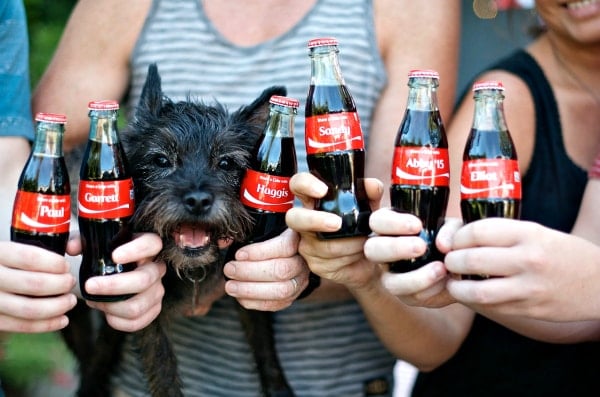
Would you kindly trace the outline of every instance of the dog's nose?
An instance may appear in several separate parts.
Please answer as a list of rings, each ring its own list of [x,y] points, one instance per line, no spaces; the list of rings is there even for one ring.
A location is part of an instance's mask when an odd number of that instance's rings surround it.
[[[212,205],[214,200],[213,195],[207,192],[201,191],[195,191],[186,194],[183,199],[184,205],[188,211],[195,215],[199,215],[209,211]]]

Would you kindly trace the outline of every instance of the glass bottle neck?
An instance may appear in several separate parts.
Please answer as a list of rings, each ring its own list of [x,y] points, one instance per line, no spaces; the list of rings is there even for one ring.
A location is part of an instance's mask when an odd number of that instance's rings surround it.
[[[341,71],[339,63],[338,52],[339,52],[336,46],[323,46],[319,47],[314,47],[310,49],[311,69],[311,85],[344,85],[345,83]]]
[[[36,134],[32,150],[33,153],[37,155],[42,155],[55,157],[59,157],[63,156],[63,146],[64,124],[39,122],[36,128]]]
[[[473,123],[472,128],[477,130],[492,131],[506,131],[507,129],[503,107],[503,96],[500,92],[492,90],[484,90],[475,93],[474,97],[475,103]]]
[[[283,138],[288,137],[293,137],[294,120],[296,115],[296,110],[289,107],[276,105],[272,105],[266,127],[265,128],[265,135],[279,136]]]
[[[89,139],[96,142],[111,144],[119,143],[119,140],[117,126],[117,111],[113,110],[104,110],[100,111],[96,110],[92,110],[89,113],[90,123]]]
[[[412,110],[427,111],[438,111],[437,86],[437,80],[425,78],[411,78],[408,83],[409,88],[407,108]]]

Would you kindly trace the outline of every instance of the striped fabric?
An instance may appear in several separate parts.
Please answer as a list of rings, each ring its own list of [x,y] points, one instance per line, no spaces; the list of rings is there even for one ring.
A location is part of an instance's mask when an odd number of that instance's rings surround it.
[[[366,137],[375,104],[385,84],[385,74],[382,61],[377,49],[373,28],[372,2],[368,0],[320,0],[301,22],[284,35],[257,46],[244,48],[233,45],[223,38],[205,17],[200,0],[155,0],[131,59],[133,76],[128,106],[132,108],[138,101],[149,63],[157,62],[166,95],[174,99],[199,98],[206,102],[217,99],[231,110],[252,102],[264,88],[273,85],[286,85],[289,95],[301,101],[295,128],[299,170],[306,170],[303,132],[304,128],[304,103],[308,89],[310,69],[307,46],[308,39],[334,35],[340,42],[340,63],[348,86],[355,99]],[[392,396],[394,358],[384,348],[375,336],[356,302],[314,303],[298,301],[290,308],[275,314],[275,329],[277,348],[288,378],[297,396]],[[186,397],[259,397],[259,385],[252,358],[246,342],[231,298],[222,298],[205,317],[175,319],[171,326],[170,335],[177,351]],[[114,385],[132,397],[147,396],[134,347],[130,342]],[[376,379],[386,380],[389,386],[387,393],[366,395],[365,384]]]

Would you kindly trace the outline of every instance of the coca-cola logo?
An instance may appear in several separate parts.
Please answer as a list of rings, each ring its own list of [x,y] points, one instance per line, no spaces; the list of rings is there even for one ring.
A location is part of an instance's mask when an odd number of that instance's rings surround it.
[[[58,209],[48,206],[44,205],[40,207],[40,216],[44,217],[55,218],[63,218],[65,215],[65,209],[63,208]]]
[[[127,217],[132,215],[134,211],[134,193],[133,182],[130,178],[125,180],[105,181],[88,181],[84,180],[80,181],[78,200],[78,213],[80,217],[95,219],[113,219]]]
[[[364,142],[359,118],[355,111],[338,113],[307,117],[305,120],[305,139],[307,154],[309,155],[340,150],[364,150]]]
[[[13,211],[12,226],[17,229],[45,233],[64,233],[69,231],[70,218],[71,216],[70,211],[71,201],[69,195],[51,195],[34,192],[29,192],[19,189],[16,196]]]
[[[478,159],[464,161],[462,170],[460,191],[461,195],[461,199],[478,198],[502,198],[521,199],[521,179],[517,161],[509,159]]]
[[[284,212],[293,206],[294,197],[289,188],[289,183],[290,177],[284,176],[277,176],[249,169],[246,173],[241,185],[240,195],[240,199],[245,206],[271,212]]]
[[[397,146],[394,152],[392,174],[391,179],[393,184],[425,185],[436,186],[448,186],[450,174],[448,149],[444,148]]]
[[[89,192],[84,194],[84,200],[89,203],[116,203],[120,200],[119,199],[117,194],[105,195],[95,195]]]
[[[406,166],[409,168],[429,170],[436,169],[446,169],[446,164],[444,159],[426,160],[416,158],[412,158],[406,162]]]
[[[267,186],[260,184],[259,183],[256,187],[256,192],[260,194],[268,196],[274,198],[287,198],[290,194],[289,190],[283,188],[281,189],[276,189],[270,188]]]
[[[321,136],[331,136],[346,135],[350,135],[351,131],[349,126],[329,127],[320,126],[319,128],[319,132]]]

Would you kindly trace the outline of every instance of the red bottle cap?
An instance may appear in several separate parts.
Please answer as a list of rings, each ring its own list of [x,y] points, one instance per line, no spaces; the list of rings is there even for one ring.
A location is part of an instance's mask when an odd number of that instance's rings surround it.
[[[99,100],[95,101],[92,101],[88,103],[88,109],[91,110],[118,110],[119,108],[119,104],[117,101],[113,100]]]
[[[299,102],[297,99],[289,97],[273,95],[270,99],[270,103],[272,104],[289,107],[298,108],[299,106]]]
[[[335,38],[331,37],[327,37],[325,38],[317,38],[313,39],[308,42],[308,48],[310,48],[322,46],[337,46],[339,41]]]
[[[43,122],[60,123],[64,124],[67,120],[66,115],[62,114],[48,113],[46,113],[41,112],[36,114],[35,119],[37,121]]]
[[[476,82],[473,86],[472,90],[473,92],[481,90],[487,90],[491,89],[503,91],[505,90],[501,81],[497,81],[491,80],[489,81],[484,81]]]
[[[409,78],[420,78],[418,77],[430,78],[439,79],[439,74],[437,71],[433,70],[419,69],[414,69],[416,70],[411,70],[408,75]]]

